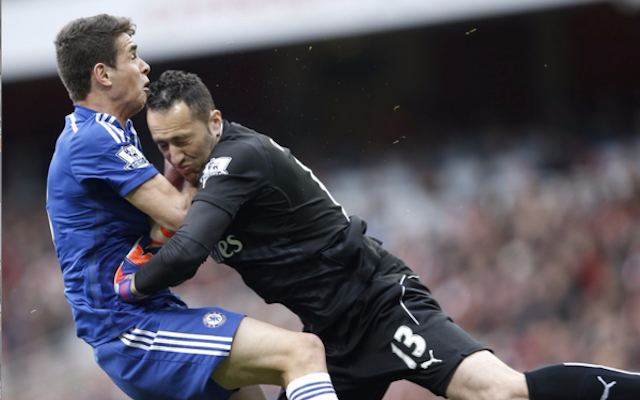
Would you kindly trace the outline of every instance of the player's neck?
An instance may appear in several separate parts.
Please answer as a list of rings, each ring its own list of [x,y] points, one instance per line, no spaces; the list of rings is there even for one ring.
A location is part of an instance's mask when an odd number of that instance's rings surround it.
[[[79,105],[93,110],[100,113],[106,113],[115,116],[122,126],[125,126],[127,121],[131,116],[115,103],[111,100],[102,96],[90,93],[85,100],[79,101],[76,103]]]

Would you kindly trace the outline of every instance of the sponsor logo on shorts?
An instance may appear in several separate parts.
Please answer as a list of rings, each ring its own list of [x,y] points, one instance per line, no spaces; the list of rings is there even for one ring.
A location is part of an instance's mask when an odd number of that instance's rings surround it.
[[[602,395],[600,400],[608,400],[611,388],[617,384],[616,380],[609,383],[607,383],[601,376],[597,376],[597,379],[602,383],[604,387],[604,391]]]
[[[209,312],[205,314],[203,318],[203,322],[206,327],[212,328],[216,328],[220,326],[225,323],[226,319],[227,319],[225,314],[217,311],[213,312]]]

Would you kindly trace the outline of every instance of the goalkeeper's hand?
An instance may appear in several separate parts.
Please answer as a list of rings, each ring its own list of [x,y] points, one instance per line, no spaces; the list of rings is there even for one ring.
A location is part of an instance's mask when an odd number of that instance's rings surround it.
[[[114,278],[114,288],[117,295],[125,302],[134,303],[143,300],[146,296],[136,291],[133,279],[133,274],[155,254],[156,254],[160,247],[152,245],[151,237],[144,235],[137,240],[122,262],[117,269]]]

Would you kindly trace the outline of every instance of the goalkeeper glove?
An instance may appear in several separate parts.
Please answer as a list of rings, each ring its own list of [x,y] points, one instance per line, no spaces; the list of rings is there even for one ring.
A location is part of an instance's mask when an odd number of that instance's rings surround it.
[[[150,232],[151,244],[151,248],[163,246],[174,234],[174,232],[168,230],[152,220],[151,228]]]
[[[140,236],[117,269],[114,278],[114,288],[117,295],[126,302],[133,303],[143,300],[147,296],[136,293],[132,290],[132,280],[133,274],[153,256],[159,250],[159,246],[149,246],[153,243],[149,236]]]

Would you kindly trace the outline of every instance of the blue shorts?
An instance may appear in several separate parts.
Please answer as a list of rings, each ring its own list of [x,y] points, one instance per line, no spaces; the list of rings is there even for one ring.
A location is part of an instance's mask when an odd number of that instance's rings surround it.
[[[135,400],[155,400],[159,399],[174,400],[225,400],[237,390],[225,390],[209,377],[219,363],[229,355],[234,335],[244,315],[213,307],[203,308],[160,310],[144,318],[133,328],[111,341],[95,347],[94,352],[96,361],[120,389]]]

